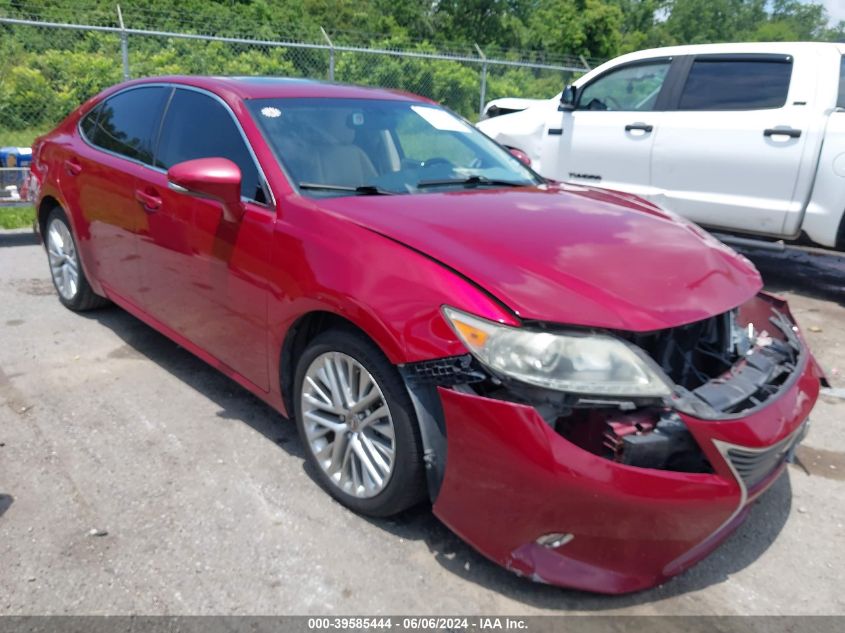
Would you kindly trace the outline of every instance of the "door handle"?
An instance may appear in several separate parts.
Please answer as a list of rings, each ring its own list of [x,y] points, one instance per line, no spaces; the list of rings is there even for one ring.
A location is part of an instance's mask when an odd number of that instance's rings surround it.
[[[78,175],[82,170],[82,165],[74,158],[72,159],[66,159],[64,162],[64,166],[66,171],[69,175],[74,176]]]
[[[653,126],[649,124],[643,123],[636,123],[628,124],[624,127],[626,132],[635,131],[642,131],[646,133],[651,133],[653,130]]]
[[[146,211],[152,212],[158,210],[161,206],[162,202],[161,198],[156,195],[148,193],[142,190],[138,189],[135,192],[135,199],[143,206]]]
[[[791,138],[800,138],[802,131],[798,129],[796,129],[789,127],[778,127],[774,128],[770,128],[766,129],[763,133],[764,137],[770,137],[780,135],[787,136]]]

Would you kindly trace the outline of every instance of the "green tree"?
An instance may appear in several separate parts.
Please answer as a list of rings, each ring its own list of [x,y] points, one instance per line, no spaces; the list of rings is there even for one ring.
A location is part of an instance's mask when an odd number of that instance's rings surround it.
[[[617,4],[600,0],[537,0],[533,4],[528,20],[528,28],[530,41],[526,43],[530,48],[544,50],[559,54],[573,54],[595,57],[607,58],[616,55],[622,42],[621,31],[624,18],[621,8]]]

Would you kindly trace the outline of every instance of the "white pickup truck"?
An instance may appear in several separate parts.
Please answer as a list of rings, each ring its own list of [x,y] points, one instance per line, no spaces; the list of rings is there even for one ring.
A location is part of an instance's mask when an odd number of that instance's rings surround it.
[[[592,70],[552,99],[535,104],[525,110],[481,121],[477,127],[500,143],[527,153],[536,171],[549,178],[636,193],[709,229],[721,232],[787,240],[808,239],[818,245],[845,250],[845,43],[743,43],[670,47],[637,52],[614,59]]]

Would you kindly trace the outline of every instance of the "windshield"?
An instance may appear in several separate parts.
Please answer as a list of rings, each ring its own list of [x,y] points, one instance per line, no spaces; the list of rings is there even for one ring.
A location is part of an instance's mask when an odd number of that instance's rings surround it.
[[[460,188],[526,186],[539,184],[539,178],[518,160],[464,121],[443,108],[429,104],[387,100],[302,98],[249,99],[248,107],[278,158],[303,195],[318,197],[330,196],[422,193]]]

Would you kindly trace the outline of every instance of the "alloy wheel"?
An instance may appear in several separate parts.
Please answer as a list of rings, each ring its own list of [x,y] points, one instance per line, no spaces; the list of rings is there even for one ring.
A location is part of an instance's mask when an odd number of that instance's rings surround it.
[[[338,352],[326,352],[315,358],[307,370],[302,385],[300,404],[308,447],[332,483],[343,492],[358,498],[373,498],[386,488],[394,469],[396,447],[394,423],[385,397],[375,379],[363,365],[351,356]]]
[[[68,227],[61,219],[56,218],[50,223],[47,234],[47,248],[51,274],[57,290],[65,300],[72,301],[78,292],[79,286],[79,263],[75,245]]]

